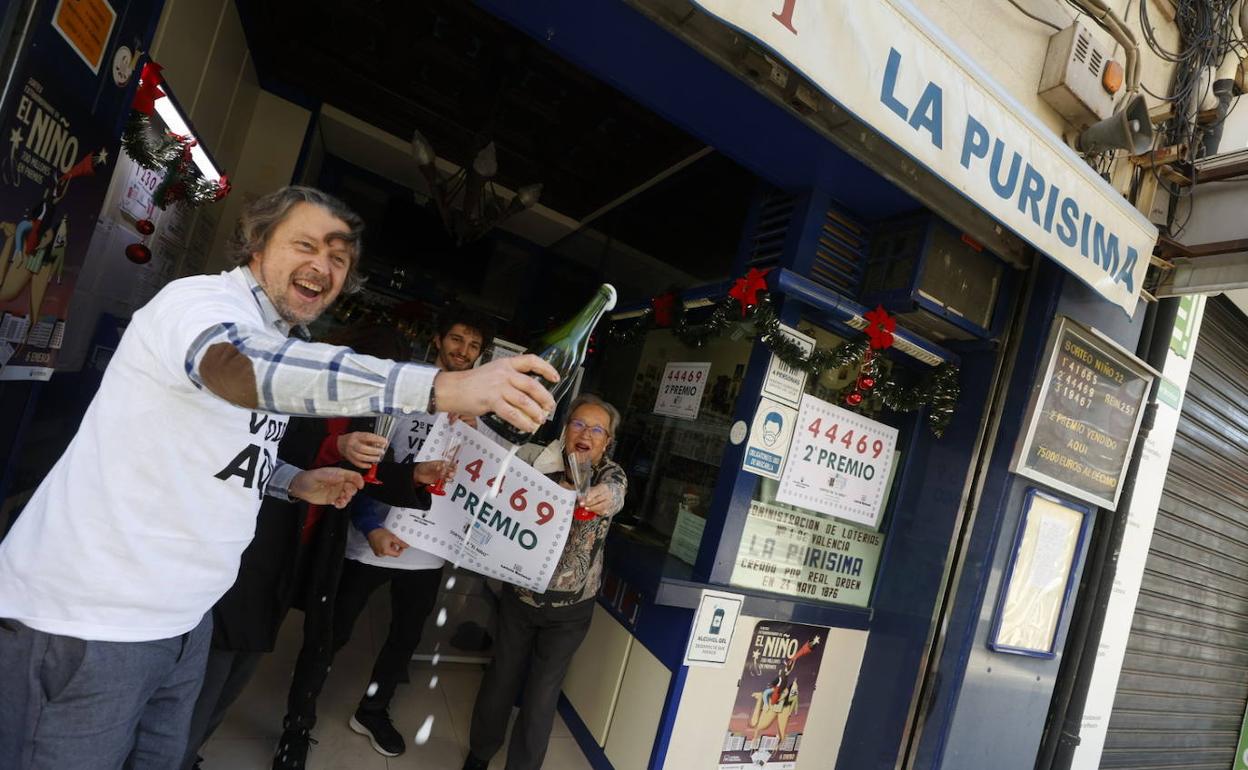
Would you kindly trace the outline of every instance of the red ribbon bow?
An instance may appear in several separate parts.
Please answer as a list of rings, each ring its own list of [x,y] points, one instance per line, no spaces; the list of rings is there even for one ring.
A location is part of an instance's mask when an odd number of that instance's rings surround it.
[[[870,341],[870,349],[885,349],[893,345],[896,320],[885,311],[882,305],[864,315],[868,323],[865,331]]]
[[[141,73],[139,86],[132,101],[131,109],[146,115],[151,115],[154,110],[154,104],[156,100],[165,96],[159,87],[162,80],[161,72],[162,66],[155,62],[150,60],[143,65]]]
[[[744,318],[748,309],[758,304],[758,295],[760,291],[764,291],[768,288],[765,278],[766,274],[770,272],[770,268],[761,271],[756,268],[751,268],[745,277],[738,279],[728,293],[730,297],[737,299],[740,305],[742,317]]]
[[[674,311],[676,299],[676,294],[670,292],[659,296],[652,299],[652,306],[654,313],[655,325],[659,328],[668,328],[674,323]]]

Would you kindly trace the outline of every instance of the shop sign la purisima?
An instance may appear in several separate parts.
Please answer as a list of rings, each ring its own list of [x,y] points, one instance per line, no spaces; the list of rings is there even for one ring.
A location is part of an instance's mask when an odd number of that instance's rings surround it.
[[[829,96],[1009,228],[1128,313],[1133,313],[1157,235],[1156,227],[1091,170],[1084,161],[998,85],[907,0],[693,0],[699,7],[769,48]]]

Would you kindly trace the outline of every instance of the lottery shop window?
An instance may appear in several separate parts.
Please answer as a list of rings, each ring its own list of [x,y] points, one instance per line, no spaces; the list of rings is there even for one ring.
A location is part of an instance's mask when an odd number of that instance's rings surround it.
[[[696,557],[714,486],[719,475],[736,404],[753,341],[748,337],[733,340],[731,334],[709,340],[699,349],[685,345],[668,330],[652,330],[642,344],[616,347],[596,365],[591,387],[620,409],[622,416],[613,456],[628,474],[629,489],[625,507],[616,518],[616,531],[637,541],[659,547],[691,565]],[[698,397],[696,420],[654,413],[666,373],[677,378],[683,390],[692,388]]]
[[[879,527],[870,527],[776,500],[781,481],[761,477],[748,512],[730,583],[738,587],[786,595],[809,601],[868,607],[886,537],[888,504],[897,475],[900,453],[894,455],[880,509]],[[824,373],[817,379],[808,377],[804,393],[834,404],[840,391],[857,377],[857,371],[848,368]],[[813,337],[820,348],[837,346],[842,337],[808,322],[799,326],[800,331]],[[864,409],[865,417],[887,423],[888,417]],[[882,361],[884,368],[893,365]]]

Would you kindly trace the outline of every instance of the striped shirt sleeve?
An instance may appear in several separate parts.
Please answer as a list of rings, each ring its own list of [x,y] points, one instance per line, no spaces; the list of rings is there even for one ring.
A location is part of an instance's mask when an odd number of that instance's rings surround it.
[[[408,413],[425,410],[437,368],[421,364],[400,363],[360,354],[348,348],[277,337],[235,322],[222,322],[214,325],[199,334],[186,352],[184,365],[187,376],[197,388],[206,389],[199,368],[205,352],[214,345],[226,342],[251,361],[255,375],[258,409],[279,414],[320,417]]]

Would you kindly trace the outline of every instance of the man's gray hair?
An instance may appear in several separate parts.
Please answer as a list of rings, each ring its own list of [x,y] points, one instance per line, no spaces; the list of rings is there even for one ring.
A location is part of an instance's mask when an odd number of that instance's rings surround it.
[[[589,393],[582,393],[571,402],[567,414],[567,421],[571,420],[572,416],[580,406],[589,405],[601,408],[608,414],[609,420],[608,429],[611,437],[614,437],[621,421],[621,416],[618,409],[595,394]]]
[[[364,281],[359,269],[362,252],[363,219],[341,200],[318,189],[299,185],[290,185],[263,196],[247,205],[240,216],[228,248],[227,260],[234,265],[246,265],[255,253],[264,249],[277,226],[284,220],[294,206],[299,203],[309,203],[319,206],[348,226],[344,239],[351,253],[351,264],[343,289],[344,294],[354,293],[360,289]]]

